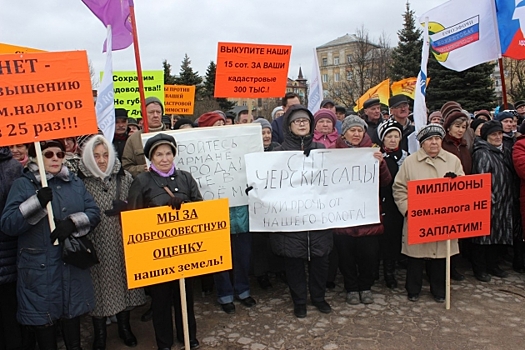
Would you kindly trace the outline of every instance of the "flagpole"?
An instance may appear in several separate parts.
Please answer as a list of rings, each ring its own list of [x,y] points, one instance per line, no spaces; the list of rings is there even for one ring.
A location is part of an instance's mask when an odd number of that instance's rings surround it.
[[[492,0],[491,4],[492,8],[492,14],[493,20],[494,30],[496,34],[496,41],[499,55],[498,62],[502,87],[502,100],[504,108],[506,110],[508,105],[507,100],[506,88],[504,70],[501,48],[501,39],[499,33],[498,21],[497,16],[496,2]]]
[[[143,124],[143,128],[145,133],[149,132],[147,116],[145,102],[144,88],[139,50],[138,39],[135,16],[133,0],[129,0],[130,14],[132,25],[133,35],[133,39],[135,58],[137,70],[137,75],[139,87],[139,92],[141,104],[141,109]]]
[[[502,58],[501,56],[498,60],[500,75],[502,90],[502,98],[504,109],[507,109],[508,104],[507,99],[506,86],[505,82],[505,78],[503,62]]]

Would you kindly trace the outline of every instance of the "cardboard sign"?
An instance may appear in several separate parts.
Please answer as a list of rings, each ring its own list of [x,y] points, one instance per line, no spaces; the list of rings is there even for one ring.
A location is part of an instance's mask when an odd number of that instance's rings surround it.
[[[72,51],[70,52],[34,53],[4,55],[0,56],[0,146],[17,144],[96,133],[98,129],[93,101],[90,75],[86,51]]]
[[[230,241],[230,229],[228,203],[227,199],[211,201],[184,203],[180,210],[174,210],[167,206],[128,211],[122,213],[122,226],[128,288],[136,288],[171,281],[178,279],[232,269]]]
[[[248,184],[254,188],[249,193],[250,232],[288,232],[350,227],[376,223],[380,223],[379,212],[379,162],[372,155],[378,148],[359,148],[357,149],[335,149],[313,150],[307,158],[301,151],[271,152],[260,154],[249,154],[245,156]]]
[[[483,174],[479,175],[461,176],[454,179],[448,178],[442,178],[413,181],[408,181],[408,244],[415,244],[427,243],[452,239],[490,235],[491,201],[491,174]]]
[[[281,45],[248,44],[240,43],[220,43],[218,45],[217,65],[214,96],[227,98],[229,97],[242,98],[259,98],[282,97],[286,91],[287,77],[291,52],[291,46]]]
[[[27,47],[11,45],[10,44],[0,43],[0,54],[13,54],[28,53],[32,53],[45,52],[47,51]]]
[[[136,71],[113,71],[114,97],[114,102],[115,108],[123,108],[128,110],[128,116],[134,118],[141,118],[142,116],[140,105],[140,98],[139,93],[138,80]],[[163,71],[143,71],[144,92],[146,98],[152,96],[157,97],[164,104],[164,78]],[[100,80],[102,81],[104,72],[100,72]]]
[[[263,148],[260,123],[238,125],[165,131],[161,133],[172,135],[175,139],[178,147],[175,163],[176,168],[190,172],[197,182],[202,195],[205,200],[213,199],[228,198],[230,207],[234,207],[248,204],[248,199],[245,191],[247,182],[244,158],[245,154],[256,152],[263,153]],[[158,133],[142,134],[142,144],[146,144],[147,140]]]
[[[164,85],[164,105],[166,114],[191,115],[194,113],[195,94],[196,88],[195,86],[177,85]]]

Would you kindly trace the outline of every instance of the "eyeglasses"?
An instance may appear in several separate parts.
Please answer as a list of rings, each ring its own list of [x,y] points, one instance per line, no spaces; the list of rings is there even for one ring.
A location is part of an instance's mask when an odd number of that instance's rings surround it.
[[[48,159],[52,159],[56,154],[56,157],[59,159],[63,159],[65,157],[65,153],[62,151],[56,152],[56,153],[52,151],[47,151],[42,154]]]
[[[306,124],[310,122],[310,120],[308,119],[298,118],[300,119],[296,119],[291,122],[296,125]]]

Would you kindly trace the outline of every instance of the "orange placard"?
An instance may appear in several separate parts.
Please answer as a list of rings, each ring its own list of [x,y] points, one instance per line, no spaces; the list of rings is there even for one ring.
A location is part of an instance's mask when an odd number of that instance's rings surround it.
[[[183,204],[180,210],[174,210],[167,206],[128,211],[122,213],[122,226],[128,288],[136,288],[159,283],[231,269],[232,267],[230,240],[229,207],[227,198],[200,202],[187,203]]]
[[[58,138],[64,138],[97,132],[97,124],[93,100],[87,56],[85,51],[16,54],[0,55],[0,146],[18,144]]]
[[[283,45],[275,45],[232,43],[220,43],[218,45],[217,65],[214,97],[219,98],[261,98],[282,97],[286,91],[287,77],[291,52],[291,46]]]
[[[41,52],[45,52],[44,50],[36,49],[27,47],[11,45],[10,44],[0,43],[0,54],[11,54],[30,53]]]
[[[461,176],[454,179],[448,178],[443,178],[413,181],[408,181],[408,244],[415,244],[427,243],[452,239],[490,235],[491,201],[491,174]]]
[[[195,86],[179,85],[164,85],[164,105],[166,114],[192,115],[194,111],[195,94],[196,88]]]

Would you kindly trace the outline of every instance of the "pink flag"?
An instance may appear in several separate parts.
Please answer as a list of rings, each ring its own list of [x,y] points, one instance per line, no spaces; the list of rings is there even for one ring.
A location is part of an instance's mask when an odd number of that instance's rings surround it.
[[[112,51],[124,49],[128,47],[132,44],[133,40],[129,6],[130,6],[128,0],[82,0],[89,9],[94,13],[96,17],[100,19],[105,26],[111,25],[112,29]],[[106,40],[103,47],[103,52],[106,52]]]

